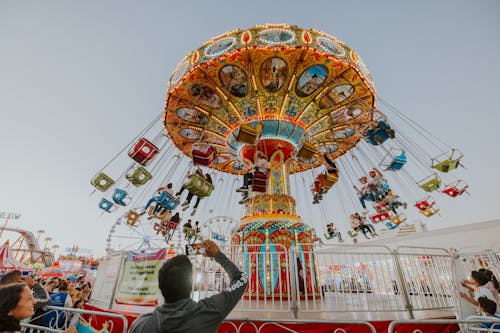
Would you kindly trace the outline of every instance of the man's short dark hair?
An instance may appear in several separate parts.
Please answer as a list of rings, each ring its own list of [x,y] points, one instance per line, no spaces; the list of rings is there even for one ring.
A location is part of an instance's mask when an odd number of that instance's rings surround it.
[[[484,296],[478,298],[478,302],[480,307],[488,314],[492,316],[496,313],[497,307],[497,306],[496,302]]]
[[[22,272],[18,270],[12,270],[5,273],[0,280],[0,285],[8,285],[13,283],[17,283],[19,278],[22,276]]]
[[[159,282],[159,287],[166,303],[173,303],[186,298],[189,298],[192,290],[192,264],[186,255],[177,255],[164,263],[160,269],[158,276]]]

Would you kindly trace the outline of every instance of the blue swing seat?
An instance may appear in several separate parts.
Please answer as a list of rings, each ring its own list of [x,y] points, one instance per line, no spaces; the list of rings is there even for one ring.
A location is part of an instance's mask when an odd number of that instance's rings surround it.
[[[157,202],[157,204],[164,207],[168,210],[172,211],[176,208],[178,204],[178,200],[171,194],[165,191],[160,194],[159,199]]]
[[[398,226],[399,228],[399,224],[396,224],[392,222],[386,222],[385,224],[388,229],[392,230],[397,228]]]
[[[407,157],[404,151],[399,155],[395,156],[392,162],[389,167],[390,169],[395,170],[400,170],[405,165],[407,161]]]
[[[127,201],[126,203],[125,200],[128,196],[128,195],[127,191],[117,188],[114,191],[112,198],[116,205],[126,206],[127,205]]]
[[[105,198],[102,198],[98,205],[99,208],[107,212],[111,212],[111,211],[114,206],[113,202]]]

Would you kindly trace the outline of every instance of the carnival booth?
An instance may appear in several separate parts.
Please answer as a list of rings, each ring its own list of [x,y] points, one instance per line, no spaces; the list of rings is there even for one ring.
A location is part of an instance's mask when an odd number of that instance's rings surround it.
[[[4,272],[12,270],[18,270],[24,273],[34,272],[31,267],[16,260],[12,255],[9,244],[9,241],[6,241],[0,249],[0,275],[3,275]]]

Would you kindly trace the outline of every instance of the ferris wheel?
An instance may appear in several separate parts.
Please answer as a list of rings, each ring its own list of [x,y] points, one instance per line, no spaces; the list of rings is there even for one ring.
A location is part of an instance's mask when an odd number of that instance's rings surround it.
[[[203,223],[204,233],[210,239],[216,242],[225,244],[229,242],[231,238],[231,234],[233,229],[239,225],[239,222],[235,219],[231,217],[227,216],[217,216],[209,219]]]
[[[106,249],[107,253],[118,251],[129,250],[152,249],[164,247],[168,244],[168,240],[161,232],[157,226],[159,224],[156,220],[147,218],[147,215],[142,216],[138,214],[131,216],[131,212],[136,212],[141,210],[141,208],[137,208],[127,212],[117,219],[115,223],[111,227],[106,240],[107,244]]]

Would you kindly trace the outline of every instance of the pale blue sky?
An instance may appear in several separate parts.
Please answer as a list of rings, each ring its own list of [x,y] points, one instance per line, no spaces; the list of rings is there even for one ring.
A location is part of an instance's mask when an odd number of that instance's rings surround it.
[[[46,229],[63,248],[77,242],[81,247],[96,249],[102,255],[112,218],[101,217],[96,207],[97,198],[88,196],[91,190],[89,179],[156,115],[163,110],[166,84],[172,71],[184,55],[209,39],[230,30],[266,23],[285,23],[321,30],[340,39],[359,53],[371,72],[379,95],[447,142],[463,150],[467,169],[464,174],[471,185],[471,197],[452,204],[448,201],[443,206],[444,218],[435,221],[431,228],[477,222],[500,217],[497,192],[500,187],[499,167],[500,115],[498,108],[500,65],[500,1],[490,1],[254,1],[248,2],[222,1],[18,1],[0,0],[0,120],[1,164],[0,211],[18,211],[23,218],[15,223],[32,230]]]

